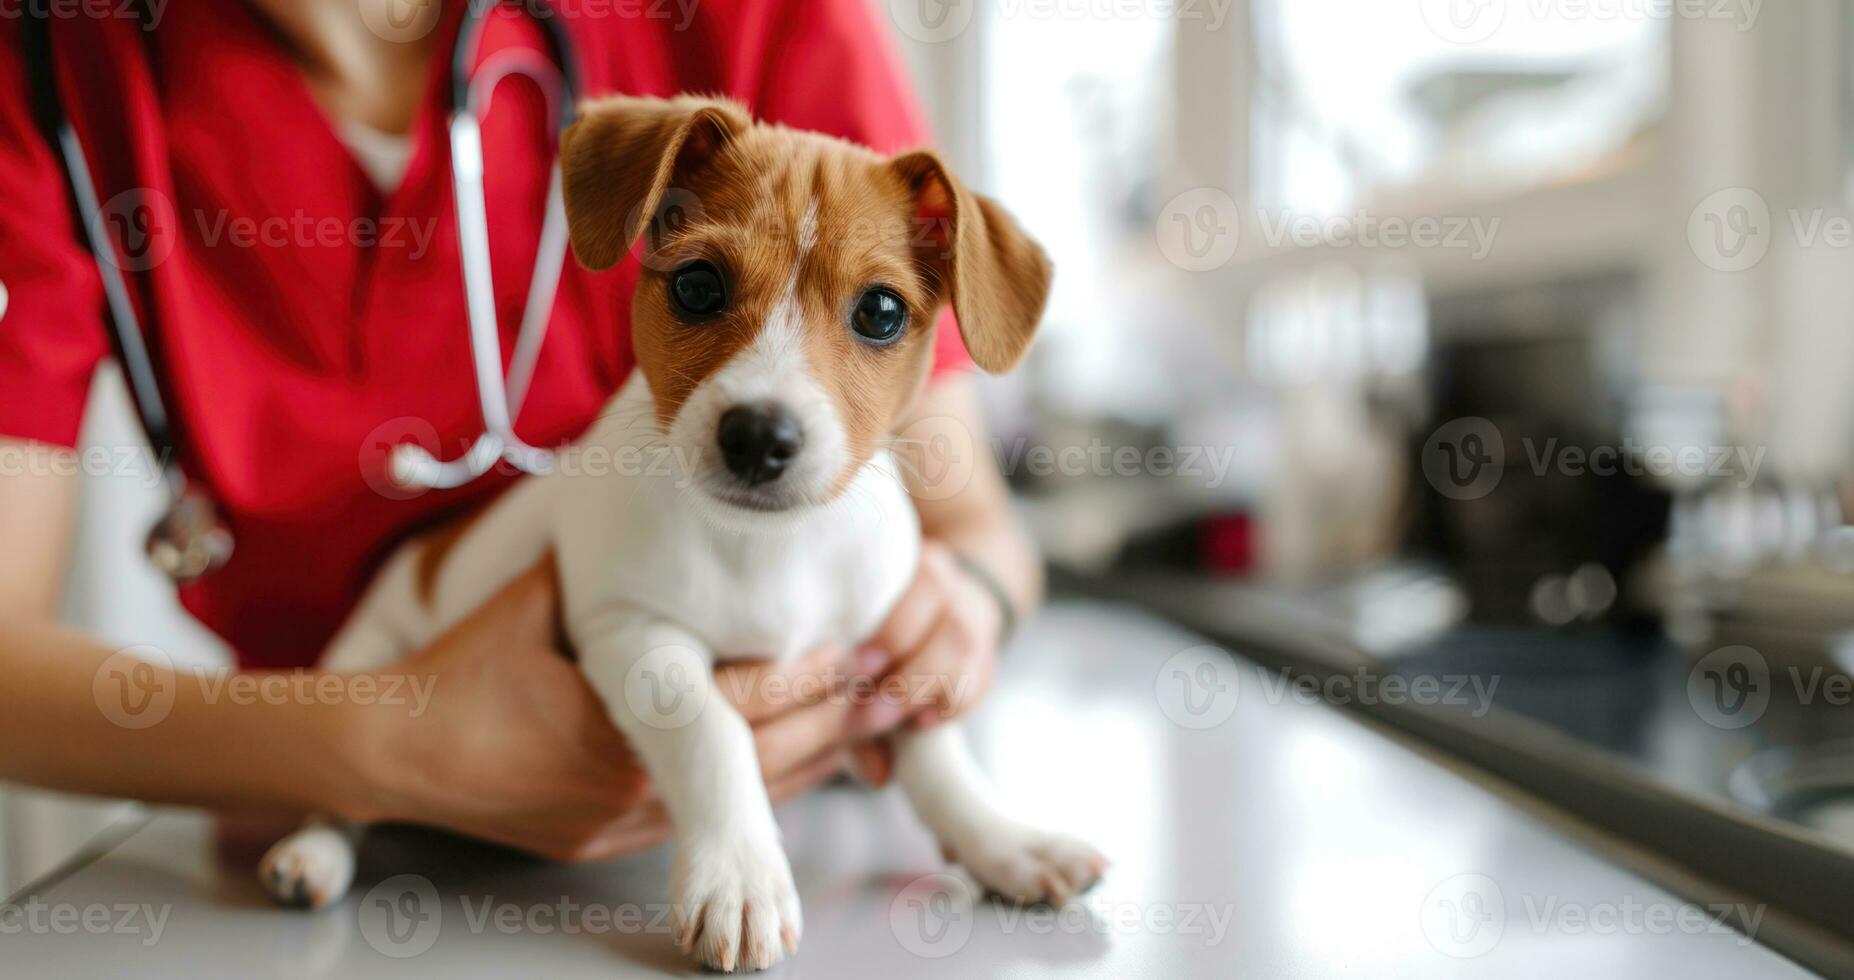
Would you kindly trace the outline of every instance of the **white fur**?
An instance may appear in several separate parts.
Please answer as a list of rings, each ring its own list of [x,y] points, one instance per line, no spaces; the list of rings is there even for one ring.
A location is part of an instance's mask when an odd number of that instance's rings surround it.
[[[805,360],[794,292],[806,248],[801,248],[786,296],[754,342],[694,390],[666,433],[659,429],[649,386],[637,371],[555,472],[524,481],[490,508],[460,539],[440,571],[429,607],[417,596],[414,549],[391,560],[324,658],[329,670],[375,669],[419,648],[477,607],[551,547],[558,565],[566,627],[587,678],[647,768],[675,826],[673,895],[680,937],[699,931],[695,954],[709,967],[765,967],[795,945],[802,927],[799,904],[746,721],[713,689],[712,662],[738,658],[789,658],[825,644],[852,645],[870,636],[913,577],[921,550],[918,520],[891,456],[878,452],[836,496],[825,499],[845,463],[846,441],[841,421]],[[930,830],[989,888],[1022,900],[1058,899],[1095,878],[1101,860],[1082,844],[1024,827],[997,807],[956,726],[944,724],[926,733],[896,736],[898,780]],[[805,446],[781,479],[804,504],[765,513],[727,505],[711,491],[723,478],[712,444],[719,415],[734,404],[768,399],[783,402],[804,424]],[[280,898],[322,906],[339,898],[352,874],[354,836],[317,821],[277,845],[266,859],[264,881]],[[801,246],[816,238],[814,217],[801,232]]]

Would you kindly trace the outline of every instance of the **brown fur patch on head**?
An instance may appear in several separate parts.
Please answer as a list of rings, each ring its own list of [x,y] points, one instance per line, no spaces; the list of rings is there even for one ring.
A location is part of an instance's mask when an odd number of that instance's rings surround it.
[[[946,299],[931,271],[916,260],[910,242],[911,197],[880,156],[843,142],[775,127],[756,127],[731,144],[715,166],[689,181],[702,209],[699,217],[666,236],[648,265],[632,304],[633,348],[657,398],[659,415],[667,422],[697,385],[753,341],[774,317],[794,315],[813,377],[830,395],[845,426],[853,461],[865,461],[925,380],[932,361],[934,319]],[[677,316],[668,299],[668,274],[695,258],[716,264],[728,283],[730,306],[720,320],[691,326]],[[879,285],[893,290],[907,302],[909,326],[899,341],[878,348],[860,340],[850,327],[853,306],[866,290]]]
[[[658,420],[667,428],[691,393],[778,320],[797,329],[813,379],[828,393],[844,426],[849,457],[839,485],[861,467],[924,385],[933,359],[935,321],[942,306],[952,302],[974,359],[989,370],[1010,366],[1027,346],[1047,294],[1050,267],[1042,252],[999,207],[967,191],[928,153],[891,159],[845,141],[770,125],[742,123],[738,108],[708,100],[617,99],[588,105],[566,138],[566,185],[576,251],[606,259],[612,241],[637,242],[643,269],[630,311],[633,348],[656,401]],[[691,323],[671,302],[672,272],[697,259],[713,263],[726,283],[727,308],[714,319]],[[900,295],[909,311],[906,333],[885,347],[864,342],[851,327],[856,301],[875,286]],[[626,156],[584,149],[621,145]],[[649,221],[628,220],[641,206]]]

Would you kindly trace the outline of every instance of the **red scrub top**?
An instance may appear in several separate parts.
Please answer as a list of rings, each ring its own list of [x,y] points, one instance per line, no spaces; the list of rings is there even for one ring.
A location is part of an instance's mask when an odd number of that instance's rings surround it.
[[[463,4],[446,4],[402,184],[383,197],[333,129],[286,50],[257,16],[233,0],[165,4],[155,28],[122,18],[55,18],[50,26],[63,102],[80,135],[117,239],[176,425],[183,469],[215,499],[238,542],[228,567],[179,592],[186,608],[231,643],[246,666],[310,666],[386,553],[409,533],[494,495],[511,475],[403,498],[383,476],[390,443],[414,436],[450,459],[482,430],[471,371],[446,136],[449,54]],[[883,25],[867,0],[704,1],[698,4],[614,4],[565,20],[578,48],[585,94],[721,93],[744,102],[761,118],[846,137],[887,153],[926,143],[928,134]],[[72,446],[93,371],[108,349],[99,276],[76,236],[62,168],[33,125],[16,19],[0,20],[0,339],[0,435]],[[552,445],[579,434],[632,367],[626,314],[636,266],[589,274],[568,259],[534,384],[516,427],[533,444]],[[536,249],[553,146],[542,125],[543,101],[532,85],[512,80],[501,87],[484,123],[492,260],[505,355],[513,346]],[[541,30],[514,7],[501,8],[485,32],[480,58],[517,46],[546,51]],[[965,365],[965,354],[948,323],[936,371]]]

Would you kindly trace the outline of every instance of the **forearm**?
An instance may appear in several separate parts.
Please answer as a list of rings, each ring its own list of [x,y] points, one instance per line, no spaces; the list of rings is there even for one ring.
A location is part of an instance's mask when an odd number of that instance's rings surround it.
[[[1044,588],[1044,569],[1040,554],[1006,505],[973,513],[968,519],[929,528],[927,534],[992,575],[1011,601],[1013,618],[1020,622],[1029,616],[1042,601]]]
[[[338,700],[294,696],[255,698],[231,697],[224,678],[178,673],[155,663],[145,669],[112,657],[114,652],[78,634],[35,619],[11,617],[0,626],[0,777],[53,790],[233,810],[356,812],[365,808],[367,783],[350,747],[349,706]]]
[[[1011,600],[1013,617],[1021,622],[1042,600],[1044,577],[1042,558],[1012,511],[1009,491],[992,455],[982,412],[969,377],[952,377],[935,384],[924,393],[914,412],[917,419],[936,420],[933,427],[964,434],[952,452],[957,459],[971,458],[971,467],[949,467],[937,483],[923,483],[932,467],[918,466],[908,471],[909,488],[916,501],[924,536],[942,543],[993,577]]]

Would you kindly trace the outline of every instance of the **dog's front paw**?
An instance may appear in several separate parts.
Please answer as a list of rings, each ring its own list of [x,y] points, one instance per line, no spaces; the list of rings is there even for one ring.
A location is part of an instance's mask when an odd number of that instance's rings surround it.
[[[708,967],[732,973],[736,969],[765,969],[796,951],[802,930],[800,905],[787,858],[775,838],[718,835],[698,838],[678,847],[674,907],[677,944]]]
[[[1091,845],[1070,836],[1020,827],[969,834],[963,843],[947,845],[948,858],[961,864],[988,890],[1015,902],[1061,904],[1092,887],[1104,873],[1109,862]]]
[[[355,870],[354,846],[347,836],[329,826],[311,826],[299,830],[272,846],[259,864],[259,877],[268,892],[282,904],[307,908],[323,908],[341,899],[349,889]]]

